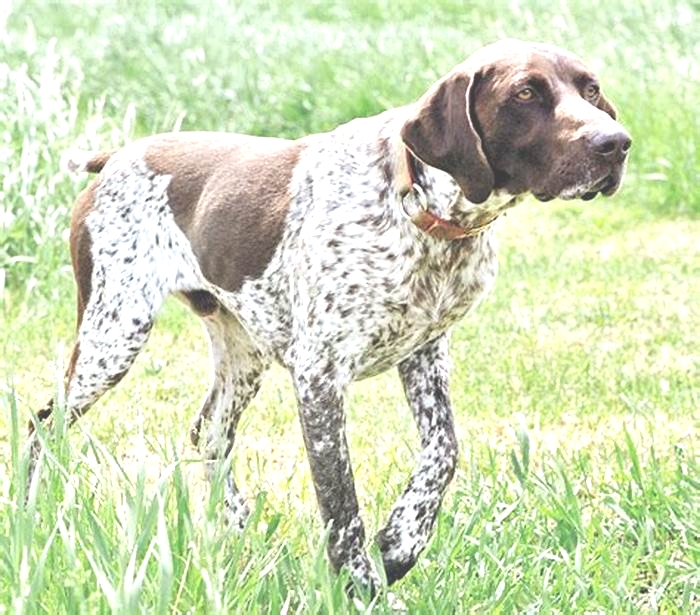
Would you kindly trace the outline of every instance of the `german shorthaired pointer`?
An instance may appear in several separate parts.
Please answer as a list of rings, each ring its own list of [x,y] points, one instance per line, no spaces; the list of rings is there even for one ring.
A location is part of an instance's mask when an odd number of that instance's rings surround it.
[[[406,575],[430,537],[443,494],[455,471],[458,450],[448,392],[448,335],[450,327],[472,309],[492,286],[497,270],[493,222],[528,192],[541,201],[613,195],[620,184],[631,142],[592,72],[574,55],[552,46],[507,40],[482,48],[431,87],[415,104],[349,122],[330,132],[294,141],[219,133],[162,134],[139,140],[114,153],[74,155],[68,168],[100,174],[76,201],[71,226],[71,253],[78,289],[78,333],[66,377],[66,404],[75,420],[124,376],[145,343],[164,297],[175,293],[201,317],[210,338],[213,373],[212,387],[191,427],[191,439],[211,462],[223,462],[230,455],[241,414],[257,392],[262,374],[273,359],[286,367],[292,376],[321,517],[329,529],[328,555],[334,570],[345,566],[356,583],[374,592],[382,583],[365,550],[365,531],[359,512],[345,430],[344,392],[350,383],[397,366],[420,436],[422,452],[406,488],[377,537],[388,584]],[[229,471],[225,483],[225,505],[230,522],[242,526],[249,511]],[[41,446],[34,437],[30,451],[35,461]],[[37,415],[43,420],[51,416],[51,403]]]

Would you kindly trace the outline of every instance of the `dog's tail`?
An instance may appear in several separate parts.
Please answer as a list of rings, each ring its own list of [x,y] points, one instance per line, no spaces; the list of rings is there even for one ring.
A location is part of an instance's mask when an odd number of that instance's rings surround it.
[[[97,152],[78,150],[68,150],[62,155],[60,163],[60,167],[63,171],[73,173],[80,173],[84,172],[93,173],[99,173],[103,168],[109,159],[116,151],[106,152]]]

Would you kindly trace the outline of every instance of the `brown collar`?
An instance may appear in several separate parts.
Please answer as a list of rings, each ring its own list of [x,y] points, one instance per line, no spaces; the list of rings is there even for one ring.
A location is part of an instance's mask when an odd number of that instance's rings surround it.
[[[405,146],[401,146],[403,150],[403,155],[399,154],[397,165],[395,182],[400,206],[412,223],[422,231],[434,238],[447,241],[451,241],[478,236],[498,218],[498,213],[484,223],[468,229],[451,220],[442,218],[429,211],[426,195],[417,177],[420,162]],[[410,194],[419,206],[415,212],[411,213],[406,209],[406,199]]]

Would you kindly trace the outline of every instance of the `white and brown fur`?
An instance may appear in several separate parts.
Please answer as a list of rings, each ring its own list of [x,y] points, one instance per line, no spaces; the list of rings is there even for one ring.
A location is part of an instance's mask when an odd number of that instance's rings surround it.
[[[276,360],[291,372],[322,521],[329,526],[328,554],[335,570],[345,566],[356,582],[375,591],[381,579],[367,555],[345,432],[344,394],[349,383],[397,366],[420,436],[422,452],[406,488],[376,539],[382,554],[386,579],[390,584],[406,574],[429,539],[441,500],[455,469],[458,451],[448,390],[448,329],[480,301],[494,283],[497,271],[493,219],[527,192],[539,198],[592,198],[597,193],[612,194],[620,184],[630,140],[590,72],[574,55],[550,46],[506,40],[482,49],[439,81],[415,104],[349,122],[333,131],[292,141],[219,133],[160,134],[133,143],[112,154],[87,155],[70,163],[75,168],[100,174],[75,203],[70,245],[78,289],[78,335],[66,377],[66,403],[74,419],[81,415],[126,373],[144,344],[163,300],[172,293],[180,297],[201,317],[210,337],[214,382],[190,430],[208,460],[223,462],[231,452],[240,415],[256,393],[267,365]],[[466,232],[452,241],[415,225],[410,212],[423,204],[434,222]],[[243,526],[248,510],[230,473],[226,482],[226,508],[233,523]],[[37,415],[44,420],[51,415],[51,403]],[[38,457],[39,440],[33,439],[33,458]]]

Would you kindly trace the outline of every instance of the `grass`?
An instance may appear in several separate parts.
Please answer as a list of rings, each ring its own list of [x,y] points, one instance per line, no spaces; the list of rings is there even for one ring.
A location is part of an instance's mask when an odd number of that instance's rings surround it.
[[[352,604],[342,591],[347,579],[330,575],[290,385],[284,372],[273,369],[256,401],[244,415],[234,464],[255,511],[243,537],[232,536],[219,520],[220,485],[205,486],[197,454],[185,444],[188,422],[201,400],[208,382],[207,345],[197,322],[175,301],[167,304],[147,347],[126,379],[70,431],[48,434],[41,481],[32,485],[24,506],[24,425],[59,385],[73,333],[74,297],[65,241],[72,199],[85,182],[59,172],[60,154],[69,147],[110,148],[142,135],[175,128],[228,130],[295,137],[414,100],[433,80],[481,44],[506,35],[554,42],[576,51],[595,67],[635,141],[624,190],[611,201],[541,204],[528,201],[509,214],[501,229],[501,271],[495,292],[454,331],[452,390],[463,456],[438,521],[437,534],[415,568],[393,591],[411,613],[639,613],[691,613],[700,611],[700,469],[698,459],[698,277],[700,272],[698,74],[697,6],[689,0],[592,1],[496,0],[467,7],[457,1],[249,2],[87,3],[28,0],[0,7],[0,385],[0,612],[189,612],[342,613],[354,610],[392,611],[385,596],[372,605]],[[370,533],[380,528],[420,447],[395,374],[386,374],[351,389],[348,422],[359,495]]]

